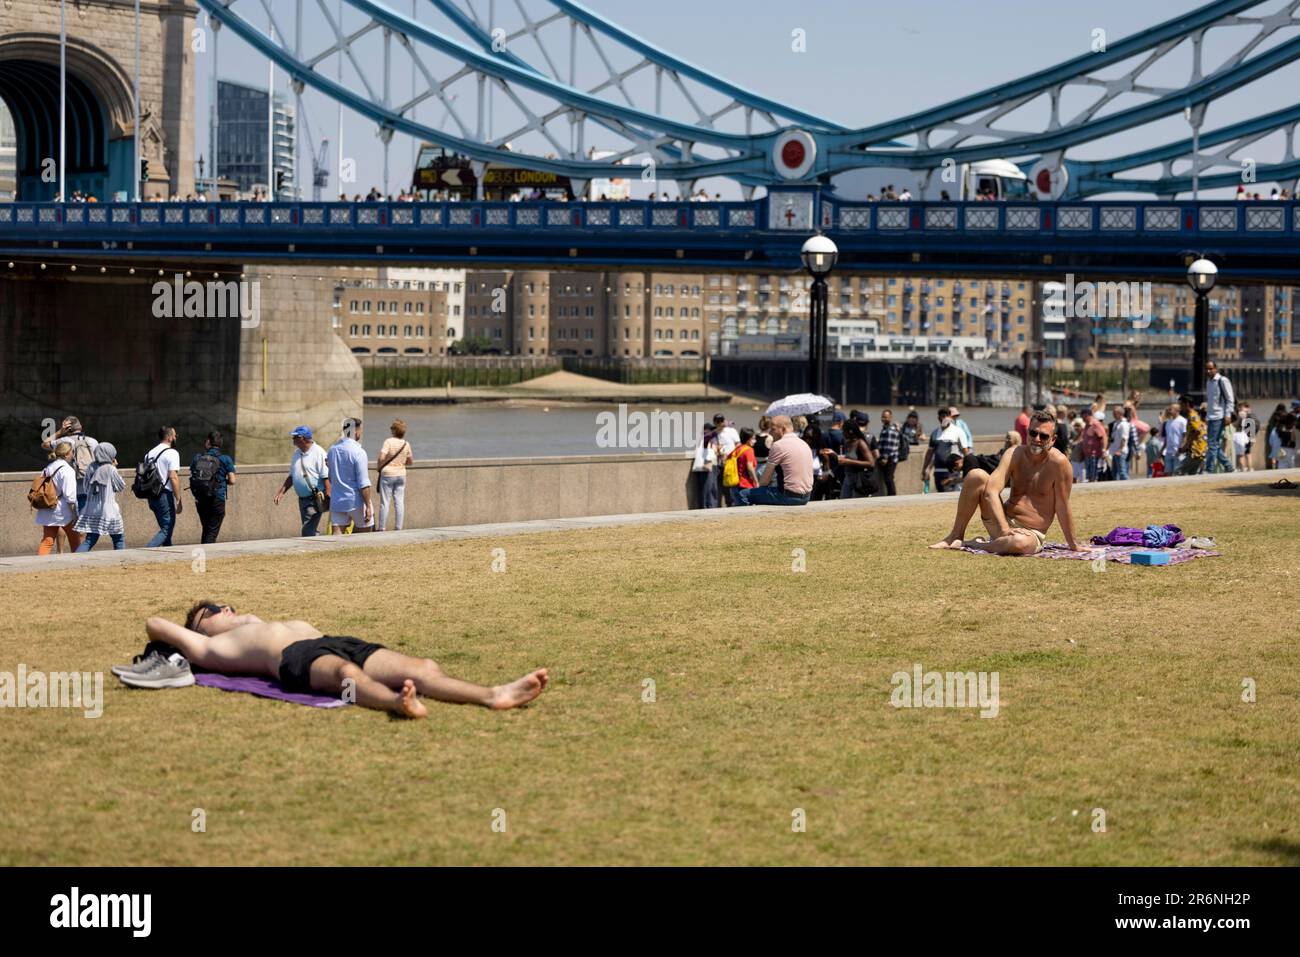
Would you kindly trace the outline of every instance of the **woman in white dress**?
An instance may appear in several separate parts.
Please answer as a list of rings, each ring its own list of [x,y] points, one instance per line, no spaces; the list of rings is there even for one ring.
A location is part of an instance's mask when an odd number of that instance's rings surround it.
[[[38,548],[38,555],[52,555],[56,545],[58,533],[61,528],[67,535],[69,544],[75,550],[80,543],[80,536],[75,529],[74,524],[77,518],[77,484],[75,470],[71,464],[73,446],[65,440],[60,440],[55,447],[54,456],[42,473],[54,490],[57,497],[54,506],[36,509],[35,524],[42,528],[42,539]]]
[[[101,535],[109,535],[116,551],[124,548],[124,527],[120,509],[115,496],[126,488],[125,483],[116,468],[116,449],[111,443],[101,442],[95,449],[93,462],[85,476],[87,499],[85,510],[78,517],[75,530],[87,536],[77,548],[76,552],[88,552],[95,546]]]

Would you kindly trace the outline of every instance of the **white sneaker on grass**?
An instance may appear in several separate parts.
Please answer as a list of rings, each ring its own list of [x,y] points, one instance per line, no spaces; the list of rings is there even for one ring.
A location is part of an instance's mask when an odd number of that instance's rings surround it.
[[[152,669],[159,660],[165,660],[163,655],[157,651],[151,651],[143,655],[135,655],[131,665],[114,665],[111,669],[112,674],[120,677],[126,674],[142,674]]]
[[[118,675],[121,681],[131,687],[154,689],[191,687],[195,682],[188,660],[178,653],[165,658],[160,655],[148,670],[141,672],[129,672]]]

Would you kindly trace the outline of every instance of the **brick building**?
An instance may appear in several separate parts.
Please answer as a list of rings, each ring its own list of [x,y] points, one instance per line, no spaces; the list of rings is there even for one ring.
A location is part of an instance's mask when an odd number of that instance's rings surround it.
[[[697,273],[622,271],[359,269],[346,271],[352,284],[338,294],[338,327],[355,353],[445,356],[462,336],[488,341],[487,351],[500,354],[658,358],[799,351],[807,323],[811,281],[802,273]],[[1047,356],[1082,361],[1119,358],[1123,354],[1182,360],[1190,350],[1196,296],[1182,283],[1127,284],[1135,297],[1117,312],[1101,306],[1094,315],[1060,317],[1046,308],[1053,286],[1031,279],[832,275],[827,284],[833,350],[841,356],[859,354],[838,341],[871,334],[889,338],[894,347],[932,349],[935,343],[982,342],[990,360],[1017,363],[1025,350],[1043,344]],[[1300,287],[1220,285],[1211,294],[1210,354],[1221,359],[1300,359]]]
[[[355,355],[381,355],[435,356],[448,354],[452,343],[461,337],[466,296],[464,271],[385,268],[376,269],[355,268],[337,271],[334,295],[334,326]]]

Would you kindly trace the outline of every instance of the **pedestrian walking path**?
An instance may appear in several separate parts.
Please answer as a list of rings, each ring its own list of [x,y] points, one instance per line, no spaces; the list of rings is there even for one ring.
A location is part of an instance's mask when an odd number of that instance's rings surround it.
[[[75,569],[203,561],[250,556],[317,554],[337,549],[388,547],[471,539],[490,539],[529,534],[688,522],[731,522],[813,513],[841,512],[946,503],[955,507],[956,494],[918,494],[901,496],[815,502],[802,507],[760,506],[553,519],[307,538],[291,538],[146,549],[142,548],[49,556],[17,556],[0,558],[0,574],[66,571]],[[1111,495],[1157,485],[1172,490],[1196,485],[1263,486],[1284,477],[1300,483],[1300,469],[1293,469],[1095,483],[1074,486],[1073,496]],[[1300,503],[1300,491],[1276,493],[1294,496]]]

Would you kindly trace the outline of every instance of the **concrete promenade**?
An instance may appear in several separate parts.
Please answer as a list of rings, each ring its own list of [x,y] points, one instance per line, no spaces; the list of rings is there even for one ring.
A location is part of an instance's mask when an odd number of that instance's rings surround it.
[[[693,491],[688,453],[669,454],[619,454],[521,459],[424,460],[407,467],[405,527],[411,529],[639,512],[655,512],[689,508]],[[297,494],[291,490],[277,507],[273,497],[288,475],[286,465],[237,465],[237,484],[229,489],[225,521],[219,538],[223,543],[295,537],[301,531]],[[41,534],[25,498],[34,473],[4,473],[0,475],[0,500],[14,505],[0,510],[0,555],[34,553]],[[145,545],[157,530],[157,523],[146,501],[135,498],[130,492],[135,470],[118,468],[129,488],[119,494],[128,550]],[[202,533],[188,486],[188,468],[180,469],[183,509],[172,537],[176,545],[198,544]],[[373,487],[375,511],[378,518],[378,489]],[[112,547],[102,539],[95,551]]]
[[[603,528],[659,525],[669,523],[756,521],[776,517],[796,518],[802,514],[851,513],[887,508],[939,504],[956,505],[956,494],[918,494],[811,503],[801,508],[766,506],[701,510],[682,510],[454,526],[329,537],[264,539],[257,541],[220,543],[203,547],[202,560],[206,562],[243,557],[318,554],[340,549],[392,547],[471,539],[494,540],[513,536]],[[83,568],[126,567],[158,563],[192,563],[199,558],[198,546],[175,546],[166,548],[115,551],[99,549],[89,554],[39,557],[30,555],[0,558],[0,574],[66,571]],[[1284,476],[1300,485],[1300,469],[1294,469],[1082,484],[1074,487],[1073,496],[1114,495],[1151,486],[1178,487],[1219,485],[1233,487],[1268,484]],[[1300,490],[1289,493],[1277,492],[1279,496],[1291,494],[1300,512]],[[938,523],[935,530],[935,541],[946,532]]]
[[[697,504],[698,480],[690,469],[690,453],[651,453],[621,452],[602,455],[418,461],[407,469],[405,528],[430,529],[495,523],[684,510]],[[286,538],[300,534],[298,500],[291,491],[278,507],[272,499],[288,473],[286,465],[238,465],[237,483],[230,491],[220,541],[229,542]],[[0,556],[34,554],[41,535],[25,497],[35,472],[0,473],[0,500],[11,504],[0,511]],[[127,549],[144,546],[157,530],[157,523],[146,502],[135,498],[129,491],[135,470],[118,467],[129,488],[120,495]],[[188,488],[188,468],[180,469],[184,509],[172,534],[175,545],[197,544],[201,538],[200,527]],[[920,492],[924,449],[918,446],[896,472],[896,483],[899,493]],[[976,452],[994,452],[1001,446],[998,437],[975,437]],[[95,551],[112,547],[102,539]]]

